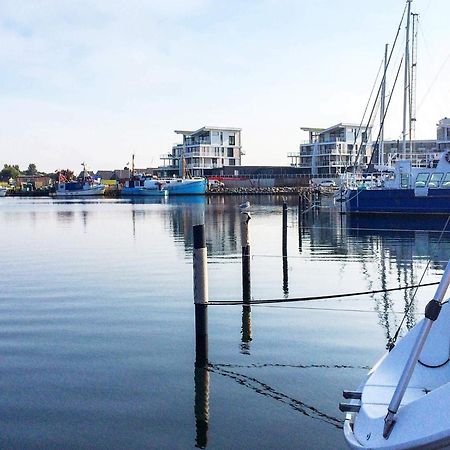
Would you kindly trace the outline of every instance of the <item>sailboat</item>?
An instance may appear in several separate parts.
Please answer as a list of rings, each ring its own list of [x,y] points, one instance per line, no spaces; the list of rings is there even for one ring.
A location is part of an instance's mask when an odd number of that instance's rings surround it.
[[[411,109],[413,95],[412,88],[415,64],[415,57],[410,58],[410,53],[414,55],[416,32],[410,37],[410,18],[413,17],[413,30],[417,14],[411,14],[411,6],[412,0],[406,0],[406,42],[403,60],[404,70],[402,154],[393,164],[384,164],[383,138],[384,122],[387,110],[384,105],[385,93],[387,50],[385,54],[385,66],[381,94],[381,118],[379,139],[375,145],[375,151],[378,155],[378,170],[371,173],[366,172],[352,183],[347,181],[345,189],[338,194],[342,212],[348,214],[450,214],[450,142],[445,137],[443,141],[438,140],[439,154],[424,155],[424,159],[415,167],[411,158],[407,158],[407,135],[411,139],[414,118]],[[444,132],[446,137],[450,126],[448,119],[442,119],[438,125],[438,130]],[[410,142],[410,151],[412,156],[412,142]]]
[[[450,305],[444,298],[450,283],[450,261],[445,270],[435,294],[425,309],[425,318],[409,331],[396,346],[379,361],[369,373],[366,379],[356,391],[344,391],[343,396],[351,401],[340,405],[340,409],[347,413],[344,425],[344,435],[350,447],[354,449],[411,449],[415,448],[428,449],[442,448],[450,444],[450,366],[449,362],[450,348]]]

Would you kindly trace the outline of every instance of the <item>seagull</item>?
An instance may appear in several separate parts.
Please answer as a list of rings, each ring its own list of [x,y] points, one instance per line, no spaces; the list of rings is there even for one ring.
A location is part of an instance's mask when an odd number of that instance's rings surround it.
[[[240,208],[241,212],[247,211],[250,207],[250,202],[248,201],[245,202],[239,205],[239,210]]]

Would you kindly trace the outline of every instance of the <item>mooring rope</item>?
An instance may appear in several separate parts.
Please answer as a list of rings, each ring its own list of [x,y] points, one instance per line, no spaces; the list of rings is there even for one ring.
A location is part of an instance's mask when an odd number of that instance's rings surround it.
[[[438,285],[440,282],[434,282],[432,283],[427,283],[415,285],[405,286],[394,288],[349,293],[327,295],[296,298],[268,299],[253,299],[249,302],[244,303],[242,300],[212,300],[208,302],[208,305],[218,306],[231,305],[252,305],[276,303],[304,302],[308,301],[340,298],[356,296],[370,295],[389,292],[411,289],[416,289],[423,287]]]

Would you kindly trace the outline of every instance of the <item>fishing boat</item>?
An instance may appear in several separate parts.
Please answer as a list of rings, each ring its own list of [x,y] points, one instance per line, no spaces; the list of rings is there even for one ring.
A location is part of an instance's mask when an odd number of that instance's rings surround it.
[[[202,177],[193,177],[190,172],[186,168],[186,164],[184,154],[181,154],[181,176],[179,177],[174,176],[171,178],[164,178],[159,180],[164,182],[165,186],[170,196],[179,195],[204,195],[207,190],[207,182],[206,178]]]
[[[64,175],[60,175],[57,183],[56,184],[55,197],[64,197],[68,198],[73,197],[98,196],[104,195],[106,189],[106,185],[101,184],[98,180],[94,180],[87,172],[85,163],[82,163],[83,171],[80,175],[77,180],[67,180]]]
[[[168,191],[164,181],[159,180],[144,176],[134,176],[129,180],[127,180],[121,190],[121,196],[168,196]]]
[[[400,340],[372,369],[365,380],[356,391],[344,391],[344,397],[351,402],[339,404],[341,411],[347,412],[344,424],[344,434],[349,446],[354,449],[430,449],[441,448],[450,445],[450,365],[449,361],[450,349],[450,304],[444,300],[450,281],[450,261],[446,268],[433,298],[425,308],[425,317]]]
[[[182,177],[173,177],[175,178],[160,179],[159,181],[164,183],[164,186],[167,190],[170,196],[177,195],[203,195],[206,193],[207,185],[207,181],[205,178],[201,177],[186,178]]]
[[[414,32],[417,14],[411,14],[411,0],[407,0],[403,17],[406,17],[406,42],[404,55],[402,59],[404,68],[403,112],[402,151],[386,164],[384,160],[384,123],[391,96],[385,109],[386,69],[388,64],[387,45],[385,52],[385,66],[383,78],[379,91],[381,93],[380,132],[373,148],[372,158],[379,161],[377,165],[371,163],[364,173],[358,173],[356,163],[352,174],[347,173],[335,198],[340,204],[341,212],[348,214],[450,214],[450,144],[448,132],[449,126],[449,119],[442,119],[438,125],[438,138],[436,142],[436,152],[422,155],[418,158],[413,158],[412,150],[413,146],[412,137],[415,115],[412,109],[413,88],[415,81],[415,42],[417,31]],[[410,20],[411,16],[413,32],[410,33]],[[401,67],[400,63],[397,73],[397,77]],[[373,158],[376,153],[379,158]],[[409,151],[406,150],[409,143]]]
[[[5,197],[8,189],[6,187],[2,186],[0,186],[0,197]]]
[[[138,197],[147,196],[167,196],[168,194],[164,180],[159,180],[152,176],[136,173],[135,164],[135,155],[132,153],[132,160],[130,177],[124,184],[120,191],[121,195],[129,197],[140,196]]]

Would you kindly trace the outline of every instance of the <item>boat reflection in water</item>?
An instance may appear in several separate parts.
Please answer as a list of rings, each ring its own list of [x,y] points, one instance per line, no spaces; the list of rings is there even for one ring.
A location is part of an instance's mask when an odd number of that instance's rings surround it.
[[[379,256],[379,274],[382,290],[390,287],[387,281],[390,265],[395,261],[398,286],[416,285],[420,283],[423,272],[428,268],[434,271],[442,271],[445,267],[450,249],[450,224],[447,217],[437,216],[403,216],[399,215],[383,216],[370,215],[370,216],[359,215],[346,217],[346,223],[349,241],[353,238],[357,238],[358,242],[366,240],[368,246],[372,248],[375,255]],[[375,308],[379,315],[380,323],[385,327],[387,342],[392,338],[392,331],[396,330],[399,324],[392,315],[394,308],[393,296],[388,292],[384,292],[380,298],[375,296]],[[417,309],[416,289],[406,289],[402,292],[404,304],[405,324],[408,330],[414,326],[423,308]],[[416,267],[418,261],[426,265],[423,269]]]

